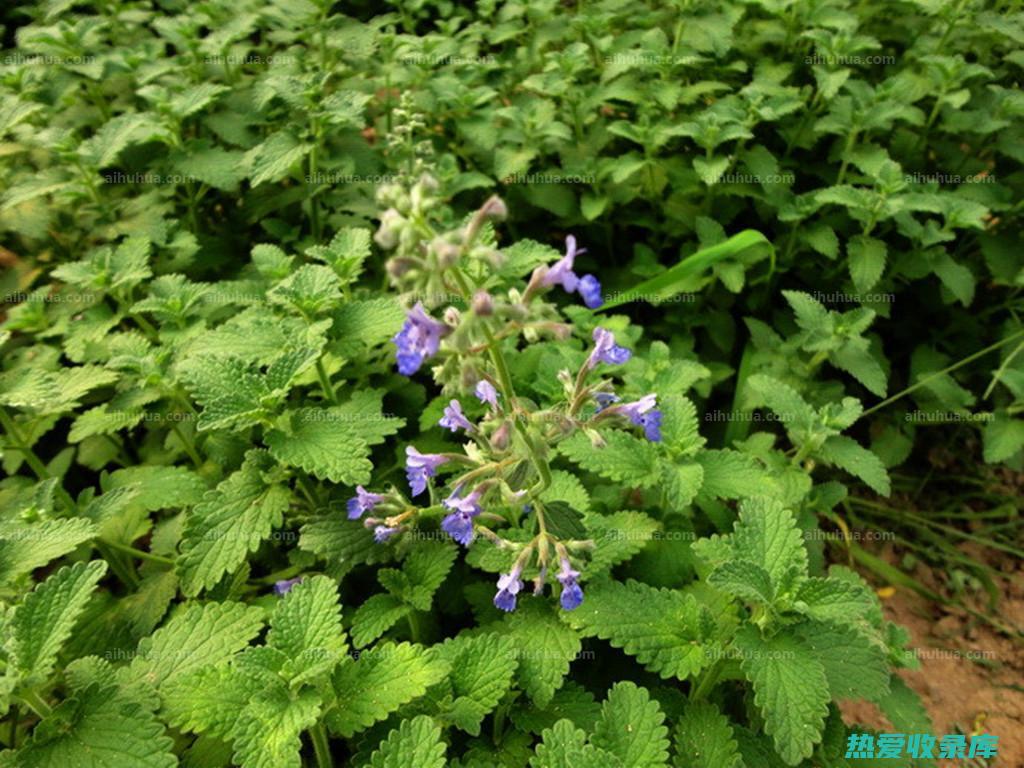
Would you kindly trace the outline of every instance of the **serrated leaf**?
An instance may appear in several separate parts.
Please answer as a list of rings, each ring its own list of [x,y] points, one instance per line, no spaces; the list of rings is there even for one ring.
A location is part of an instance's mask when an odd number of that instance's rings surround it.
[[[514,650],[507,639],[494,634],[471,636],[463,635],[433,647],[440,659],[448,663],[452,671],[449,678],[452,700],[447,715],[457,727],[472,735],[478,735],[484,717],[491,712],[509,689],[517,666]]]
[[[885,241],[863,235],[854,236],[848,243],[847,248],[850,274],[857,291],[866,292],[875,286],[881,277],[885,267],[887,252]]]
[[[423,695],[429,687],[443,680],[451,671],[448,665],[420,646],[403,643],[399,644],[385,643],[363,652],[355,659],[349,658],[334,671],[332,682],[340,705],[327,712],[326,722],[333,731],[345,738],[350,738],[356,733],[383,719],[406,704]]]
[[[12,581],[53,560],[72,551],[81,544],[97,535],[95,524],[91,521],[83,518],[41,520],[30,525],[0,525],[0,583]]]
[[[795,630],[813,656],[823,667],[832,697],[837,700],[858,699],[877,701],[889,693],[889,672],[887,668],[887,650],[879,641],[874,641],[862,632],[849,625],[829,624],[813,621],[796,626]]]
[[[207,493],[203,501],[187,513],[177,568],[185,595],[193,596],[216,585],[226,573],[232,572],[244,562],[247,554],[255,551],[274,529],[281,526],[284,514],[291,501],[291,491],[284,485],[267,483],[262,476],[260,454],[254,454],[255,458],[220,483],[216,489]]]
[[[695,458],[703,472],[700,494],[712,498],[735,499],[764,493],[770,478],[768,474],[752,456],[728,449],[706,450],[699,452]]]
[[[883,496],[889,496],[891,489],[890,479],[884,465],[876,455],[851,438],[839,434],[828,438],[817,453],[822,460],[838,467],[859,478],[877,493]]]
[[[609,582],[588,586],[585,599],[580,608],[562,614],[562,619],[586,636],[597,636],[636,658],[650,670],[665,678],[675,677],[683,681],[693,676],[710,663],[711,646],[703,641],[700,622],[700,609],[695,597],[673,590],[659,589],[634,581],[624,584]]]
[[[393,730],[386,739],[371,756],[369,765],[373,768],[408,768],[412,766],[419,768],[444,768],[445,764],[446,747],[441,738],[441,729],[428,716],[420,715],[410,720],[403,721],[398,729]]]
[[[306,689],[293,694],[282,684],[265,689],[252,698],[235,723],[230,734],[234,749],[234,759],[244,768],[300,768],[301,733],[316,723],[320,714],[321,704],[319,696],[315,691]]]
[[[377,593],[366,600],[356,611],[353,618],[352,635],[353,643],[356,648],[362,648],[380,637],[396,623],[413,611],[412,607],[393,595],[385,593]]]
[[[743,762],[740,756],[733,729],[729,721],[714,704],[703,702],[695,702],[688,705],[677,725],[674,735],[674,741],[676,749],[676,766],[689,768],[743,768]]]
[[[79,563],[60,569],[35,588],[14,611],[10,619],[11,645],[9,649],[15,667],[29,684],[44,681],[55,664],[58,652],[68,638],[99,580],[106,573],[107,565],[102,560],[86,563]]]
[[[655,483],[658,475],[658,450],[653,444],[622,431],[611,431],[604,434],[607,444],[601,448],[595,448],[583,433],[577,433],[559,445],[560,452],[583,469],[623,484],[638,486],[647,486]]]
[[[517,676],[520,685],[537,707],[546,707],[568,673],[571,663],[578,655],[582,647],[579,637],[575,631],[558,620],[548,605],[530,601],[503,619],[515,644],[514,654],[518,662]]]
[[[225,602],[194,605],[176,614],[161,628],[148,637],[141,639],[131,664],[125,671],[125,678],[130,681],[145,680],[157,688],[195,669],[218,664],[248,645],[263,627],[263,610],[238,603]]]
[[[828,684],[823,667],[794,636],[782,633],[766,639],[755,626],[748,625],[741,628],[734,638],[734,643],[741,656],[741,666],[747,678],[753,684],[756,704],[765,719],[765,730],[773,739],[777,752],[788,765],[795,766],[811,755],[814,745],[820,740],[830,699]]]
[[[657,702],[651,699],[647,691],[631,682],[624,681],[615,684],[611,689],[602,707],[601,716],[595,724],[591,741],[593,745],[617,757],[625,768],[651,768],[667,765],[668,757],[668,730],[664,724],[665,716]]]
[[[345,651],[347,643],[342,627],[337,582],[325,576],[317,575],[303,580],[292,588],[278,604],[271,618],[266,643],[268,647],[275,648],[294,660],[307,651],[316,651],[330,662],[336,662]]]
[[[126,765],[135,768],[172,768],[179,763],[172,751],[173,741],[166,734],[163,726],[150,711],[138,703],[124,697],[117,687],[93,684],[61,703],[36,727],[30,741],[18,752],[16,765],[23,768],[119,768]]]
[[[568,719],[560,719],[551,727],[542,731],[542,743],[537,746],[535,755],[530,762],[531,768],[621,768],[622,764],[617,757],[586,742],[586,733],[578,728]]]

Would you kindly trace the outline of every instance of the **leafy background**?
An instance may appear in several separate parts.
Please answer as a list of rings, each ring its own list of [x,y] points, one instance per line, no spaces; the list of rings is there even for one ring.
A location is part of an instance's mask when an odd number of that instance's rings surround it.
[[[716,668],[714,677],[682,650],[717,642],[739,651],[756,638],[745,606],[770,605],[781,616],[807,615],[797,583],[705,544],[767,498],[793,512],[792,527],[861,524],[898,530],[943,565],[950,534],[916,507],[924,496],[957,501],[965,484],[954,476],[1015,478],[1024,458],[1024,342],[1019,313],[1022,14],[1011,2],[401,3],[340,8],[317,2],[47,2],[6,8],[0,61],[0,230],[6,295],[0,404],[3,404],[3,700],[10,765],[65,764],[115,748],[137,765],[298,765],[325,752],[359,765],[841,765],[845,731],[832,700],[863,697],[883,703],[894,726],[928,731],[924,715],[886,666],[902,662],[903,637],[883,620],[869,590],[841,565],[828,579],[859,608],[854,630],[831,624],[835,636],[800,643],[804,667]],[[507,566],[480,547],[463,559],[443,540],[389,550],[340,513],[354,485],[400,479],[401,445],[440,449],[438,392],[427,380],[399,378],[388,341],[402,322],[402,306],[386,289],[385,255],[370,242],[381,209],[375,193],[425,167],[439,180],[439,226],[453,228],[492,191],[503,195],[511,216],[496,229],[497,243],[527,268],[554,259],[567,233],[586,246],[611,300],[601,316],[643,351],[622,374],[635,391],[657,390],[673,427],[662,447],[619,438],[600,454],[570,439],[558,457],[551,500],[572,504],[599,543],[579,613],[562,615],[531,603],[507,618],[490,608],[491,576]],[[516,384],[542,400],[556,393],[555,373],[584,345],[541,345],[516,353]],[[893,569],[855,541],[827,557],[820,540],[806,536],[803,578],[825,580],[827,561],[850,559],[894,582]],[[850,679],[820,648],[843,647],[843,632],[878,679]],[[1002,507],[1009,524],[970,535],[1019,552],[1016,503]],[[984,564],[957,561],[976,591],[993,592]],[[268,593],[278,578],[310,576],[284,601]],[[934,462],[937,441],[967,458],[967,468]],[[581,331],[599,321],[573,306],[564,313]],[[616,303],[617,291],[670,299]],[[787,511],[762,516],[792,531]]]

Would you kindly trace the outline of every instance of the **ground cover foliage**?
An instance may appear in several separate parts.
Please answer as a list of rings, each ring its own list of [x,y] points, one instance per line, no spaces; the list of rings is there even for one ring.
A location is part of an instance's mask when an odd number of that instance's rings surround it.
[[[915,473],[935,436],[978,446],[978,461],[1019,471],[1024,463],[1024,334],[1018,313],[1024,266],[1020,251],[1022,13],[1012,3],[946,2],[489,3],[403,2],[390,7],[319,2],[48,2],[6,9],[0,71],[0,217],[5,301],[0,376],[0,711],[0,766],[198,766],[849,766],[839,700],[874,701],[898,732],[929,732],[927,713],[894,671],[917,664],[901,628],[884,619],[875,591],[848,563],[873,561],[858,545],[826,549],[823,528],[843,530],[851,505],[899,495],[894,472]]]

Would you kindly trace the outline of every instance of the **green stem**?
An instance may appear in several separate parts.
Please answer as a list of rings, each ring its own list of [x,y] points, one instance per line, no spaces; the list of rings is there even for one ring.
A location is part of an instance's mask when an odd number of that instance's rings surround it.
[[[322,357],[316,361],[316,369],[325,398],[333,404],[338,404],[337,395],[330,381],[330,379],[323,364]]]
[[[965,358],[942,370],[924,377],[905,389],[867,409],[862,413],[862,418],[889,405],[923,386],[931,381],[955,370],[1023,336],[1024,336],[1024,329]]]
[[[690,690],[690,701],[701,701],[713,687],[717,681],[721,666],[721,662],[717,661],[702,675],[698,685]]]
[[[318,768],[333,768],[333,763],[328,738],[325,730],[323,724],[318,722],[309,729],[309,733],[314,749]]]
[[[131,562],[126,562],[121,553],[104,541],[96,539],[94,543],[98,552],[108,563],[112,571],[123,584],[133,591],[139,586],[139,579]]]
[[[43,718],[48,716],[52,713],[52,709],[48,703],[41,697],[37,691],[30,689],[19,691],[18,696],[38,717]]]
[[[848,136],[842,155],[842,163],[835,184],[837,186],[842,184],[849,164],[848,156],[856,142],[858,130],[854,129]]]
[[[203,465],[203,461],[191,439],[187,437],[180,427],[175,421],[171,420],[169,423],[172,430],[177,437],[182,446],[197,469]]]
[[[406,617],[410,632],[410,637],[414,643],[422,643],[422,626],[415,610],[410,610]]]
[[[172,566],[176,563],[174,560],[169,558],[157,555],[137,549],[133,547],[106,539],[102,543],[113,549],[139,559],[146,560]]]
[[[40,480],[48,480],[51,476],[49,471],[32,449],[28,445],[12,416],[0,405],[0,424],[14,445],[15,449],[21,453],[28,465]],[[75,502],[64,488],[58,484],[56,488],[56,494],[69,510],[75,510]]]

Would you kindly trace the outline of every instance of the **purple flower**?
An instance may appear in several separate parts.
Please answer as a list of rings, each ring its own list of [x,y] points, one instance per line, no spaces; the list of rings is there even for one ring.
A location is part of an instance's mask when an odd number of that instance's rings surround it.
[[[435,476],[437,471],[437,467],[449,460],[445,456],[438,454],[423,454],[412,446],[407,446],[406,451],[406,471],[413,497],[421,494],[426,488],[428,478]]]
[[[486,403],[495,408],[497,407],[497,400],[498,394],[494,386],[486,379],[482,379],[476,386],[475,391],[475,395],[481,402]]]
[[[442,504],[453,511],[442,520],[441,527],[446,532],[456,541],[464,546],[468,547],[474,538],[473,520],[481,511],[478,501],[480,497],[480,490],[475,490],[465,497],[460,497],[460,489],[456,489]]]
[[[601,306],[603,302],[600,283],[596,277],[591,274],[587,274],[580,279],[578,285],[578,290],[586,306],[591,309],[595,309]]]
[[[595,342],[595,346],[588,359],[586,364],[588,368],[593,369],[600,362],[615,365],[623,364],[631,358],[631,351],[616,344],[613,333],[601,327],[596,327],[593,332],[593,338]]]
[[[360,518],[363,514],[373,509],[377,504],[383,500],[383,495],[367,492],[360,484],[356,490],[356,496],[347,501],[347,507],[348,519],[353,520]]]
[[[472,431],[474,427],[463,414],[460,403],[457,399],[452,399],[449,405],[445,407],[443,416],[438,423],[454,432],[461,428],[467,431]]]
[[[388,540],[393,535],[399,531],[400,527],[390,527],[383,525],[377,525],[374,529],[374,540],[378,543],[382,543]]]
[[[662,420],[662,412],[656,409],[656,394],[652,393],[644,396],[638,401],[617,406],[617,411],[628,417],[633,424],[643,426],[648,440],[656,442],[661,441],[661,433],[660,428]]]
[[[273,589],[274,593],[280,596],[283,596],[289,593],[292,588],[297,584],[301,582],[302,576],[275,582]]]
[[[517,564],[508,574],[504,574],[500,576],[497,582],[498,590],[493,601],[495,606],[501,610],[507,612],[513,611],[516,606],[517,595],[524,585],[520,577],[522,568]]]
[[[557,577],[558,581],[562,584],[562,590],[560,598],[560,603],[563,609],[568,611],[576,608],[582,603],[584,595],[582,589],[577,582],[579,576],[579,572],[572,569],[569,560],[562,558],[560,571]]]
[[[616,403],[620,400],[619,396],[613,393],[599,392],[594,393],[594,398],[597,402],[597,412],[599,413],[612,404]]]
[[[548,287],[560,284],[566,292],[573,293],[578,289],[579,278],[573,271],[575,255],[586,252],[586,249],[577,249],[574,235],[567,235],[566,240],[566,254],[549,268],[542,279],[541,284]]]
[[[391,339],[397,345],[397,366],[400,373],[407,376],[411,375],[419,369],[425,359],[431,357],[437,353],[442,335],[446,330],[446,326],[430,317],[425,311],[420,301],[409,312],[401,330]]]

